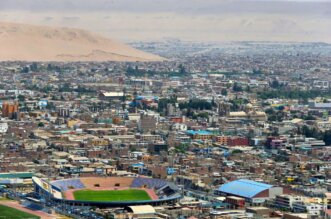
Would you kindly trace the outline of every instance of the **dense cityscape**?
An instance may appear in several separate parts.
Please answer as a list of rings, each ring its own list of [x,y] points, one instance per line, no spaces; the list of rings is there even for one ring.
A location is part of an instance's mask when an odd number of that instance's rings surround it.
[[[0,203],[36,215],[25,218],[253,218],[283,218],[290,219],[313,218],[331,219],[331,45],[322,43],[290,43],[244,42],[219,44],[187,42],[173,39],[162,42],[138,42],[130,44],[136,48],[165,57],[165,62],[1,62],[0,67],[0,97],[1,101],[0,142]],[[125,198],[123,193],[119,199],[98,199],[97,195],[87,196],[78,193],[93,188],[96,193],[111,187],[113,192],[136,190],[141,193]]]

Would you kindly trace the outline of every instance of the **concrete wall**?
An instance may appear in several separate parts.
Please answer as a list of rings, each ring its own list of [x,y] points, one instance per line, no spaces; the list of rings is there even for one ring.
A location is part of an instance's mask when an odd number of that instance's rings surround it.
[[[283,194],[283,188],[281,187],[273,187],[269,189],[269,198],[273,198],[277,195],[279,195]]]

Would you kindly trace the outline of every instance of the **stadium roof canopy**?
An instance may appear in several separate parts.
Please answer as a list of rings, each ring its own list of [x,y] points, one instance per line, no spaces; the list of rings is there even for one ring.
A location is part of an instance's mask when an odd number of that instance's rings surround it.
[[[137,206],[128,206],[129,210],[130,208],[134,214],[152,214],[156,213],[155,208],[154,210],[153,206],[149,205],[139,205]]]
[[[271,188],[273,185],[262,183],[256,182],[251,180],[243,179],[239,179],[241,180],[237,180],[221,185],[218,190],[219,191],[225,193],[234,195],[246,198],[252,198],[261,192]]]
[[[32,178],[34,174],[30,172],[8,172],[6,173],[0,173],[0,179],[13,179],[17,178],[24,179]]]

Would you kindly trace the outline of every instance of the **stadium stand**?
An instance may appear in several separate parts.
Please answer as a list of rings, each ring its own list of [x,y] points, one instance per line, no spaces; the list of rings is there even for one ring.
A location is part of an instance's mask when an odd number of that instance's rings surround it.
[[[116,177],[109,177],[105,178],[97,177],[87,177],[85,178],[81,178],[82,183],[84,184],[86,188],[91,188],[100,187],[102,188],[107,187],[111,188],[112,187],[130,187],[132,183],[133,179],[134,178]]]
[[[162,190],[164,194],[168,197],[174,194],[175,193],[175,189],[174,191],[171,187],[168,186],[166,187]]]
[[[31,203],[26,203],[28,204],[23,204],[23,206],[29,209],[36,211],[42,211],[43,209],[43,207],[39,205]]]
[[[75,178],[51,181],[51,182],[34,176],[32,179],[35,186],[35,190],[37,194],[46,199],[50,198],[55,201],[64,202],[70,204],[82,204],[90,206],[105,207],[120,207],[147,203],[156,207],[160,203],[173,203],[181,197],[180,190],[174,183],[159,179],[139,177],[93,177]],[[79,200],[74,197],[74,192],[78,190],[87,189],[92,191],[111,190],[127,190],[131,188],[135,188],[140,190],[144,190],[147,192],[151,199],[147,200],[131,201],[122,200],[114,201],[97,201]]]
[[[61,180],[55,181],[52,183],[53,185],[59,188],[61,188],[62,191],[65,191],[71,189],[81,189],[85,188],[84,184],[82,183],[80,179],[64,179],[66,180]]]
[[[132,183],[131,187],[141,188],[146,187],[152,189],[158,189],[166,185],[168,183],[163,180],[159,179],[145,178],[135,178]]]
[[[156,191],[156,193],[160,198],[164,198],[171,197],[171,196],[176,194],[178,192],[176,188],[177,187],[173,187],[175,186],[169,183],[164,186],[160,188]]]

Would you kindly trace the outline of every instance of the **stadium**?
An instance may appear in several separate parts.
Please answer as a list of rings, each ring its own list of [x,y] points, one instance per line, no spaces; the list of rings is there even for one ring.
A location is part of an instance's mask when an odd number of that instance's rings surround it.
[[[75,178],[51,181],[49,182],[41,178],[33,177],[32,179],[34,184],[36,193],[39,194],[42,199],[65,203],[65,204],[76,205],[102,207],[123,207],[135,205],[151,205],[155,206],[174,203],[181,198],[180,189],[174,184],[161,179],[146,178],[140,177],[93,177]]]

